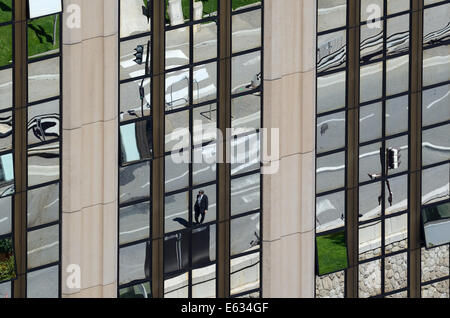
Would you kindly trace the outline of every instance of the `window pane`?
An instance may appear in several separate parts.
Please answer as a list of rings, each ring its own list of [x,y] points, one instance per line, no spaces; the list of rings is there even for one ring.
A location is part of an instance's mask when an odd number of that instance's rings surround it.
[[[120,190],[120,195],[119,199],[120,203],[132,202],[133,201],[150,197],[150,183],[151,173],[150,162],[144,162],[124,167],[119,169],[120,180],[119,184]]]
[[[11,280],[16,278],[16,266],[14,252],[14,248],[12,238],[2,238],[0,241],[0,283]],[[1,288],[0,291],[1,293]]]
[[[262,13],[261,9],[258,9],[243,13],[237,14],[232,15],[232,53],[240,52],[261,46],[261,35]]]
[[[28,227],[32,227],[56,221],[59,219],[59,203],[60,205],[59,197],[60,193],[59,191],[60,185],[59,183],[27,191],[27,205],[28,213],[27,215]]]
[[[339,153],[317,158],[316,179],[316,193],[318,194],[322,192],[343,188],[345,185],[345,152],[341,152]]]
[[[119,298],[151,298],[151,287],[149,282],[144,282],[146,283],[143,283],[132,286],[119,289]]]
[[[59,100],[56,100],[45,103],[32,106],[28,107],[28,121],[27,125],[28,133],[28,144],[30,145],[51,140],[56,139],[60,137],[60,111],[59,113],[60,105]]]
[[[49,59],[28,64],[28,101],[29,103],[48,98],[58,96],[60,92],[60,57]]]
[[[256,289],[260,287],[260,253],[255,253],[248,255],[232,259],[231,258],[230,264],[231,268],[230,269],[230,295],[233,295]]]
[[[342,191],[340,192],[318,197],[316,199],[316,233],[317,233],[342,227],[344,226],[345,214],[345,193]]]
[[[27,263],[28,269],[30,269],[48,264],[59,261],[59,225],[56,225],[36,230],[28,232],[27,244],[27,252],[28,256]]]
[[[431,207],[423,208],[422,211],[422,218],[424,229],[425,239],[427,248],[431,248],[435,246],[438,246],[443,244],[450,243],[450,203],[444,203],[446,204],[436,205]]]
[[[320,153],[342,148],[344,148],[346,144],[345,136],[346,136],[345,130],[346,128],[346,116],[345,112],[341,112],[330,115],[321,117],[317,119],[316,135],[317,137],[317,153]]]
[[[243,253],[260,247],[260,213],[255,213],[257,214],[253,214],[231,220],[230,229],[230,250],[231,256]]]
[[[8,196],[10,197],[1,198],[0,201],[0,236],[10,233],[11,233],[12,229],[11,227],[12,223],[12,196]]]
[[[318,264],[318,274],[323,275],[339,271],[348,267],[348,259],[347,244],[344,230],[338,232],[321,236],[316,237],[316,241]]]
[[[149,116],[151,112],[151,79],[147,78],[138,80],[124,83],[120,84],[120,121],[126,121],[145,116]]]
[[[231,93],[234,94],[241,93],[255,89],[259,88],[261,85],[261,51],[251,53],[232,57],[232,81],[231,85],[232,89]]]
[[[153,153],[152,144],[153,133],[152,132],[152,120],[146,120],[120,126],[120,150],[121,148],[120,164],[123,165],[127,163],[143,160],[151,158]]]
[[[60,157],[59,159],[60,147],[59,142],[54,142],[56,143],[47,144],[35,147],[28,149],[28,187],[52,181],[59,179],[60,175]]]
[[[144,239],[149,237],[150,233],[150,202],[144,202],[133,205],[121,208],[119,212],[119,244],[123,244]]]
[[[379,220],[367,224],[359,225],[359,260],[365,260],[373,258],[381,255],[381,243],[382,237],[381,239],[382,231],[381,233],[382,225],[380,220]]]
[[[141,243],[141,244],[130,246],[123,248],[119,248],[119,284],[125,284],[137,280],[141,280],[146,279],[145,262],[146,255],[147,243]]]
[[[231,214],[232,216],[251,211],[258,210],[260,207],[260,174],[254,174],[252,175],[231,180]]]
[[[36,271],[31,272],[27,274],[27,298],[58,298],[59,294],[59,266],[55,266],[53,267],[47,268]]]

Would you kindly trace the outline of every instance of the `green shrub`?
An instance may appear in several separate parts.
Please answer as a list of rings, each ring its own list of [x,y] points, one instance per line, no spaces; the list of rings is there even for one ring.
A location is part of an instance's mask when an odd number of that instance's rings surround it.
[[[15,260],[13,255],[6,260],[0,262],[0,282],[13,279],[16,277],[15,270]]]
[[[12,240],[9,238],[5,239],[0,240],[0,253],[11,254],[12,254],[13,248],[12,244]]]

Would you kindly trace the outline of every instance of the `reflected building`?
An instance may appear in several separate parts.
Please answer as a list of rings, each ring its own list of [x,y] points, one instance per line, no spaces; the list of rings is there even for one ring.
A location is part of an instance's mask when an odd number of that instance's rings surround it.
[[[48,0],[45,8],[33,0],[0,0],[0,225],[0,278],[0,298],[69,297],[110,298],[315,298],[450,298],[450,200],[449,196],[450,166],[450,4],[448,0],[99,0]],[[195,204],[203,205],[205,213],[201,223],[196,222]]]

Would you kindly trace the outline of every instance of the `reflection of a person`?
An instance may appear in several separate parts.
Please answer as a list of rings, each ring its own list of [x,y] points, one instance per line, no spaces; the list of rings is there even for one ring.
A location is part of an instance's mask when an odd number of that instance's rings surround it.
[[[205,195],[203,190],[200,190],[197,196],[196,202],[194,206],[196,224],[202,224],[203,222],[208,209],[208,199],[207,195]],[[201,214],[201,218],[200,223],[198,219]]]

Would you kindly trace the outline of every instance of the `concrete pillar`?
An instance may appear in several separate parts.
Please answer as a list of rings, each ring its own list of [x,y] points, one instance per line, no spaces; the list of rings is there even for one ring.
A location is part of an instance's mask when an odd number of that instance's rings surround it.
[[[118,90],[118,33],[118,1],[104,0],[64,0],[63,33],[63,171],[62,180],[63,184],[62,275],[62,297],[116,297],[117,265],[117,213],[118,173],[117,150],[118,130],[117,126]],[[71,263],[81,268],[81,286],[67,286],[66,281],[70,274],[65,271]]]
[[[314,297],[314,229],[315,209],[314,205],[315,137],[314,127],[315,119],[315,65],[316,1],[306,0],[265,0],[264,43],[264,128],[279,128],[280,146],[279,171],[275,174],[263,176],[263,297]]]

